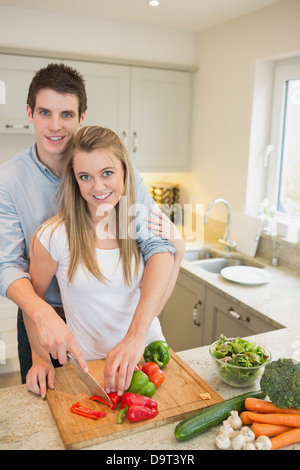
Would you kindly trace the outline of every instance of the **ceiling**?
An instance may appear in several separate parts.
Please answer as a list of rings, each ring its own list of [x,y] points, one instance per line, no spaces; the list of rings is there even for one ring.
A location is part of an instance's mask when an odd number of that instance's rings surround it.
[[[86,17],[103,20],[127,22],[176,28],[194,31],[200,31],[231,20],[284,0],[161,0],[160,7],[149,7],[146,0],[52,0],[48,1],[34,0],[0,0],[0,6],[15,7],[38,10],[39,11]]]

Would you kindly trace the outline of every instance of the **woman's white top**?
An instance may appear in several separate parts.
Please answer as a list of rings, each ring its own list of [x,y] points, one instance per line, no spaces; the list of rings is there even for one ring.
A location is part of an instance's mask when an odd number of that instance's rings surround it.
[[[121,341],[125,335],[133,318],[140,296],[140,289],[144,268],[142,256],[138,276],[133,278],[131,286],[127,285],[123,278],[122,262],[119,258],[120,253],[119,248],[106,250],[96,248],[96,255],[100,270],[107,280],[106,283],[102,283],[85,268],[79,265],[74,276],[72,283],[68,283],[69,248],[65,226],[62,222],[54,231],[52,235],[53,225],[49,225],[38,236],[39,240],[58,264],[56,275],[60,290],[67,323],[86,361],[107,357],[109,351]],[[157,340],[164,340],[159,320],[156,316],[153,321],[147,334],[146,345]]]

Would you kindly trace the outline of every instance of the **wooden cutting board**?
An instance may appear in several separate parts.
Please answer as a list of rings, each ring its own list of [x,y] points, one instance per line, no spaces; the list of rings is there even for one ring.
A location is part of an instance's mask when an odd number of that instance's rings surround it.
[[[155,418],[135,423],[131,423],[125,418],[121,424],[117,424],[117,415],[120,408],[119,403],[114,411],[107,406],[89,399],[90,394],[84,384],[79,380],[73,367],[69,365],[56,369],[55,380],[55,390],[47,390],[47,400],[64,443],[66,449],[77,449],[92,445],[170,423],[191,416],[207,406],[223,401],[222,397],[215,391],[185,363],[178,356],[175,352],[171,351],[171,359],[164,369],[165,379],[163,383],[157,390],[153,397],[158,403],[159,414]],[[106,417],[93,420],[73,414],[70,410],[71,405],[78,401],[89,408],[105,411]],[[105,360],[89,361],[89,370],[99,384],[103,386]],[[204,393],[208,395],[209,399],[203,399],[200,395]]]

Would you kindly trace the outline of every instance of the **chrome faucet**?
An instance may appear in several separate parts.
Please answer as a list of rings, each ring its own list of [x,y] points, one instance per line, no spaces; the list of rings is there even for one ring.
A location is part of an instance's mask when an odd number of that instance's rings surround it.
[[[261,228],[257,233],[255,237],[255,241],[259,241],[260,236],[262,232],[266,232],[267,233],[271,236],[272,244],[272,250],[271,265],[274,266],[278,266],[279,262],[278,255],[276,254],[277,248],[275,238],[273,233],[269,228],[265,227],[263,228]]]
[[[222,203],[225,204],[228,210],[227,229],[227,233],[225,238],[219,239],[219,242],[225,245],[225,250],[228,251],[235,248],[236,246],[236,242],[235,242],[230,239],[231,217],[231,207],[228,201],[222,198],[218,198],[216,199],[210,203],[206,211],[205,216],[204,223],[207,224],[209,214],[213,206],[218,203]]]

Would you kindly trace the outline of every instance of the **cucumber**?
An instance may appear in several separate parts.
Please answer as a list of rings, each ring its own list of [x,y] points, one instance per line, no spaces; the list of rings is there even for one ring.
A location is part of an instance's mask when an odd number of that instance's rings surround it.
[[[245,410],[244,404],[246,398],[250,397],[255,398],[266,398],[262,391],[251,391],[230,399],[224,400],[223,402],[212,405],[193,416],[182,421],[175,427],[175,436],[177,440],[184,441],[189,439],[201,433],[222,422],[228,418],[232,410],[237,410],[239,413]]]

